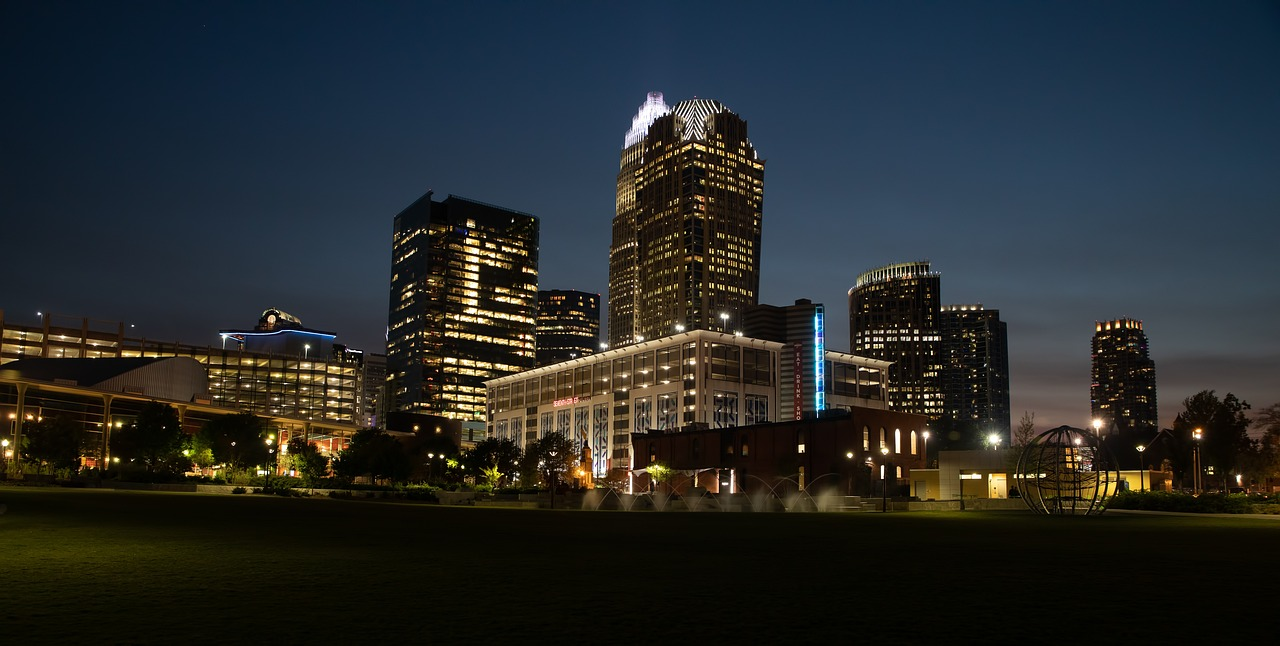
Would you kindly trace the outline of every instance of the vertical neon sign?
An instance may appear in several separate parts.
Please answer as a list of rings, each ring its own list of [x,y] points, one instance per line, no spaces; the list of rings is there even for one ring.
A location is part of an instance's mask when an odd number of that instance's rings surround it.
[[[825,351],[824,328],[824,306],[820,304],[815,306],[814,317],[814,367],[815,389],[815,411],[820,412],[825,409]]]

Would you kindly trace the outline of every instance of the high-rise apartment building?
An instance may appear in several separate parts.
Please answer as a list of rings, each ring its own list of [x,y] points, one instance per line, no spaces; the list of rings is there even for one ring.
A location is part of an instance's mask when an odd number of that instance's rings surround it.
[[[934,420],[943,415],[943,403],[940,385],[940,274],[931,270],[929,262],[922,261],[887,265],[864,272],[857,277],[855,285],[849,292],[850,342],[852,354],[893,362],[889,367],[888,394],[890,407],[895,410],[925,415]]]
[[[464,420],[485,420],[485,381],[535,367],[535,322],[537,302],[539,223],[536,216],[451,195],[441,202],[432,201],[430,191],[395,217],[388,329],[387,374],[390,395],[395,404],[387,409],[423,413]]]
[[[538,292],[538,304],[536,334],[536,354],[538,367],[593,354],[599,348],[600,303],[598,294],[569,290],[544,290]]]
[[[970,424],[986,433],[998,433],[1008,446],[1011,420],[1007,325],[999,319],[999,311],[976,305],[943,305],[939,315],[941,347],[941,389],[945,417]]]
[[[617,183],[616,208],[610,257],[609,300],[609,343],[618,346],[675,333],[683,328],[731,332],[738,330],[742,310],[758,302],[764,163],[747,137],[747,122],[715,99],[690,99],[669,107],[657,92],[648,94],[625,137]]]
[[[1091,410],[1094,419],[1102,421],[1102,432],[1112,431],[1124,434],[1155,431],[1158,427],[1158,416],[1154,362],[1149,358],[1148,343],[1142,321],[1123,318],[1096,323],[1092,344]]]

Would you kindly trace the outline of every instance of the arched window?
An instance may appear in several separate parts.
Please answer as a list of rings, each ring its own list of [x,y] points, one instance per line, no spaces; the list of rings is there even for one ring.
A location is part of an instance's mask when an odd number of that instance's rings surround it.
[[[901,454],[901,434],[900,429],[895,429],[894,440],[894,454]]]
[[[914,454],[918,454],[917,439],[917,433],[914,429],[910,433],[910,440],[911,452],[914,456]]]
[[[743,457],[749,457],[749,450],[748,437],[745,435],[741,435],[741,444],[740,455]]]
[[[879,445],[882,449],[887,447],[887,436],[885,428],[881,426],[880,431],[880,443]]]
[[[869,428],[865,426],[862,433],[862,445],[863,451],[870,451],[869,438]]]

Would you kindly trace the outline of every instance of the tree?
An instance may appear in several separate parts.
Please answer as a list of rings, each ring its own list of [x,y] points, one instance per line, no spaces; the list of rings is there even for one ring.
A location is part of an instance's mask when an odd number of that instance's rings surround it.
[[[160,472],[179,473],[191,467],[191,461],[181,454],[185,438],[176,409],[169,405],[157,402],[151,402],[143,406],[135,420],[122,428],[111,437],[111,452],[122,459],[139,464],[149,472]]]
[[[1012,442],[1012,447],[1020,451],[1028,445],[1035,437],[1035,412],[1024,412],[1024,413],[1013,433]]]
[[[1035,412],[1025,411],[1012,433],[1010,450],[1007,455],[1007,472],[1012,473],[1016,472],[1020,460],[1023,452],[1026,448],[1035,438]]]
[[[63,415],[57,415],[30,423],[26,426],[25,439],[22,454],[25,459],[48,465],[52,469],[67,469],[78,470],[81,454],[88,437],[83,424]]]
[[[646,467],[647,472],[651,480],[654,484],[655,488],[659,485],[670,480],[673,475],[673,470],[662,463],[654,462]]]
[[[1207,471],[1210,466],[1221,477],[1237,472],[1253,448],[1247,432],[1250,423],[1243,411],[1250,409],[1250,405],[1230,393],[1220,400],[1212,390],[1205,390],[1184,400],[1184,412],[1179,414],[1174,424],[1173,432],[1179,449],[1172,460],[1176,471],[1184,473],[1191,470],[1191,457],[1194,446],[1193,431],[1198,428],[1203,431],[1199,446],[1201,469]]]
[[[319,450],[315,445],[297,437],[289,441],[287,448],[290,463],[302,477],[307,486],[314,486],[328,474],[329,460]]]
[[[207,421],[197,434],[197,450],[203,447],[207,447],[215,463],[224,464],[234,469],[243,470],[270,464],[274,457],[272,444],[268,444],[269,435],[265,420],[251,413],[244,412],[236,414],[220,416]]]
[[[572,471],[577,462],[578,457],[573,441],[559,433],[552,433],[532,443],[526,450],[523,462],[524,469],[535,472],[541,483],[549,488],[555,486],[563,480],[563,475]]]
[[[1255,444],[1255,459],[1252,466],[1251,480],[1263,482],[1268,478],[1280,477],[1280,402],[1260,410],[1251,424],[1262,430],[1263,435]]]
[[[459,449],[450,436],[424,429],[417,431],[405,448],[411,463],[411,475],[412,479],[438,482],[443,481],[457,482],[461,480],[460,464],[457,459]]]
[[[368,475],[374,480],[383,479],[394,481],[406,481],[412,470],[412,462],[403,444],[380,429],[372,428],[359,431],[354,435],[348,447],[342,450],[333,462],[332,467],[335,474],[349,482],[357,477]]]
[[[506,486],[510,475],[514,474],[520,463],[521,451],[514,441],[507,439],[487,438],[471,449],[465,452],[461,461],[468,470],[480,473],[492,487]]]

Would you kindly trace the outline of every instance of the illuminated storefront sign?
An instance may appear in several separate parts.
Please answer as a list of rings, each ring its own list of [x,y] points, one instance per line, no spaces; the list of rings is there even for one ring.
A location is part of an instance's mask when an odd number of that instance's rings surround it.
[[[824,307],[816,304],[814,316],[814,347],[815,411],[819,413],[825,409],[825,364]]]

